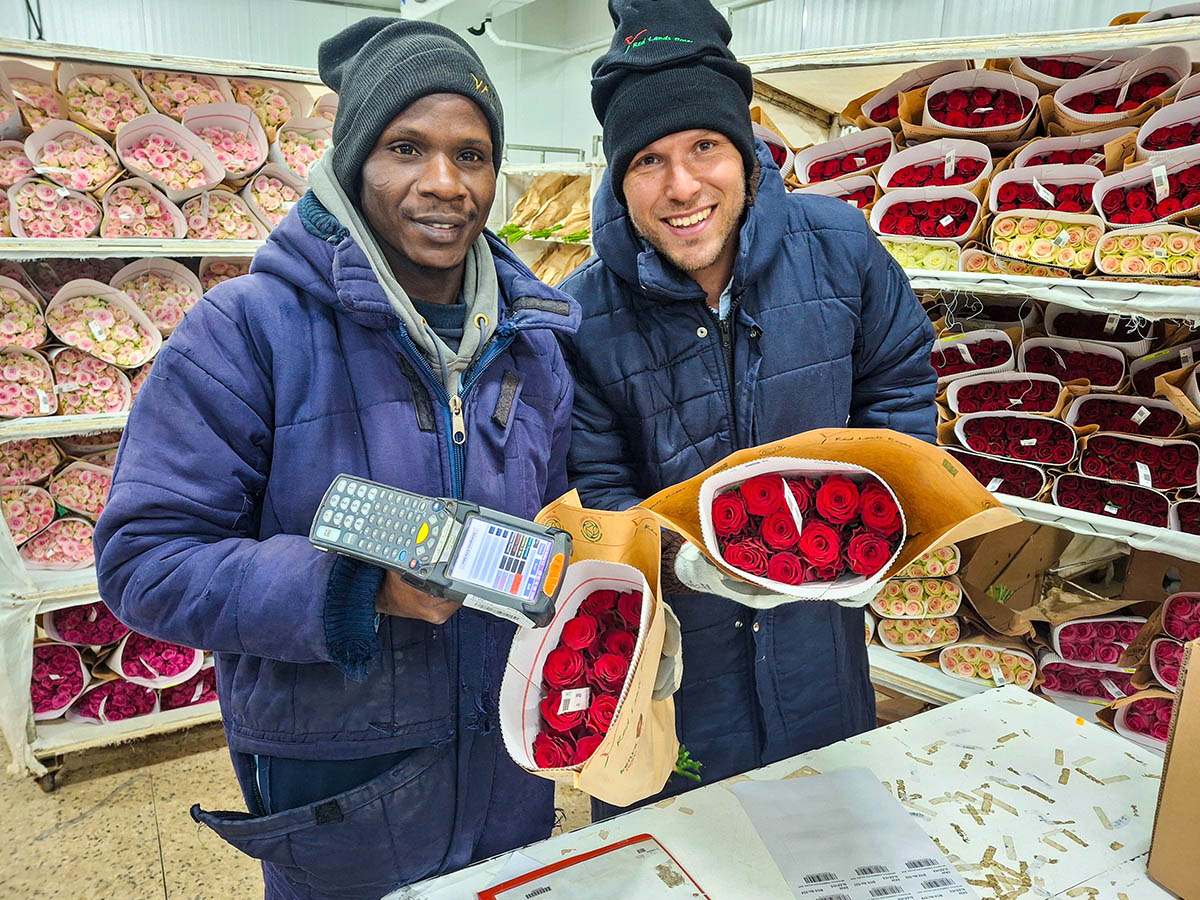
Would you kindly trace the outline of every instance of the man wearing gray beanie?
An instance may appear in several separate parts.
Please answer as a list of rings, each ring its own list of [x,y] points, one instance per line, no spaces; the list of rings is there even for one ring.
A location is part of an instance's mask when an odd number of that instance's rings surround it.
[[[562,284],[584,307],[580,330],[563,341],[576,382],[573,438],[568,461],[570,478],[587,506],[620,510],[708,468],[735,451],[817,428],[852,426],[893,429],[933,441],[935,375],[929,361],[933,332],[901,269],[872,234],[861,212],[838,199],[788,193],[767,146],[753,137],[748,109],[753,79],[729,49],[730,27],[708,0],[609,0],[616,31],[611,46],[593,65],[592,98],[610,165],[594,203],[592,231],[596,255]],[[688,544],[677,555],[677,541],[664,560],[664,591],[682,626],[683,680],[675,696],[678,734],[709,783],[876,727],[861,610],[827,602],[795,602],[725,578]],[[663,793],[678,794],[692,783],[674,776]],[[614,808],[594,803],[593,815],[612,815]]]
[[[316,550],[306,536],[324,492],[339,473],[349,473],[432,497],[456,497],[528,519],[565,491],[572,386],[555,336],[575,330],[580,312],[571,298],[541,283],[505,245],[484,230],[503,150],[503,111],[494,85],[470,46],[447,28],[416,21],[368,17],[320,46],[319,72],[340,97],[332,149],[310,171],[310,189],[257,252],[249,275],[216,286],[189,314],[159,355],[129,420],[109,502],[95,534],[100,592],[119,617],[145,634],[215,651],[218,692],[232,760],[249,812],[192,811],[192,817],[262,863],[268,900],[374,900],[396,888],[548,836],[554,819],[552,782],[525,773],[511,761],[499,736],[498,694],[514,626],[508,621],[431,596],[375,566]]]

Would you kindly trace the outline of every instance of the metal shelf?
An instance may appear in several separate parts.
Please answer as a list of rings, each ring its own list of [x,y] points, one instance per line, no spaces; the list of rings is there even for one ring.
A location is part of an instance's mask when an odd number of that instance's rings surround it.
[[[1151,44],[1176,43],[1200,39],[1200,20],[1186,20],[1026,34],[1007,34],[953,38],[925,39],[748,56],[741,59],[756,74],[854,66],[919,63],[943,60],[974,59],[1045,55],[1126,48]]]
[[[263,240],[200,240],[112,239],[94,238],[75,240],[0,238],[0,258],[14,259],[67,258],[96,257],[106,258],[117,257],[250,257],[264,244]]]
[[[0,37],[0,55],[32,57],[54,61],[86,61],[142,69],[160,69],[239,77],[252,77],[317,84],[321,84],[317,70],[309,68],[284,67],[248,62],[111,50],[82,46],[39,41],[29,41]]]
[[[37,614],[93,602],[100,599],[95,566],[90,566],[82,569],[66,571],[40,570],[27,570],[18,574],[18,579],[22,576],[27,579],[26,583],[9,584],[5,586],[6,590],[26,603],[35,603]]]
[[[42,758],[65,754],[175,731],[201,724],[220,721],[221,715],[217,700],[201,704],[147,715],[107,724],[77,723],[59,719],[36,723],[37,736],[31,747],[35,755]]]
[[[128,420],[128,412],[85,415],[70,415],[20,418],[0,422],[0,443],[13,440],[41,438],[52,438],[103,432],[123,428]]]
[[[868,647],[871,681],[877,686],[936,705],[943,705],[992,689],[981,682],[954,677],[946,674],[939,669],[900,655],[882,646],[873,644]]]

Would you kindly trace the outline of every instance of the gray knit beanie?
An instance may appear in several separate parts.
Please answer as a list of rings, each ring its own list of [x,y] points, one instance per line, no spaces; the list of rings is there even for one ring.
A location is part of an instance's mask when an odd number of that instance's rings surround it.
[[[452,30],[434,23],[385,17],[367,17],[320,44],[317,67],[322,81],[338,94],[338,108],[333,131],[332,170],[348,196],[357,203],[361,167],[385,127],[407,106],[427,95],[437,93],[457,93],[475,102],[488,120],[491,133],[494,166],[498,172],[503,158],[503,111],[496,90],[474,50]]]

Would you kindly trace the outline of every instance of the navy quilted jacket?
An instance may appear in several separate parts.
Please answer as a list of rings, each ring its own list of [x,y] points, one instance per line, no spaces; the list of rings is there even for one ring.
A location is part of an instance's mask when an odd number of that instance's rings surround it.
[[[853,426],[890,428],[932,441],[935,434],[935,376],[929,361],[933,330],[900,269],[870,232],[861,213],[841,200],[787,193],[771,156],[760,141],[757,152],[762,166],[757,196],[742,225],[732,284],[732,379],[726,366],[720,330],[698,285],[641,242],[606,180],[594,206],[594,237],[597,254],[561,286],[581,302],[584,319],[577,333],[562,340],[577,381],[568,475],[587,506],[626,509],[666,486],[685,480],[737,450],[816,428]],[[761,613],[711,595],[676,595],[669,598],[683,625],[684,682],[677,703],[681,739],[704,764],[708,781],[851,736],[874,726],[873,693],[869,684],[862,612],[827,603],[796,603]]]

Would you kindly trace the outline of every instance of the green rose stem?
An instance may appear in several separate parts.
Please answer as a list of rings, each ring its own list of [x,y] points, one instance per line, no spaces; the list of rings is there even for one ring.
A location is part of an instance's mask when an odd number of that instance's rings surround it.
[[[703,780],[697,771],[704,765],[697,760],[692,759],[689,752],[682,743],[680,746],[674,773],[695,781],[699,783]]]

